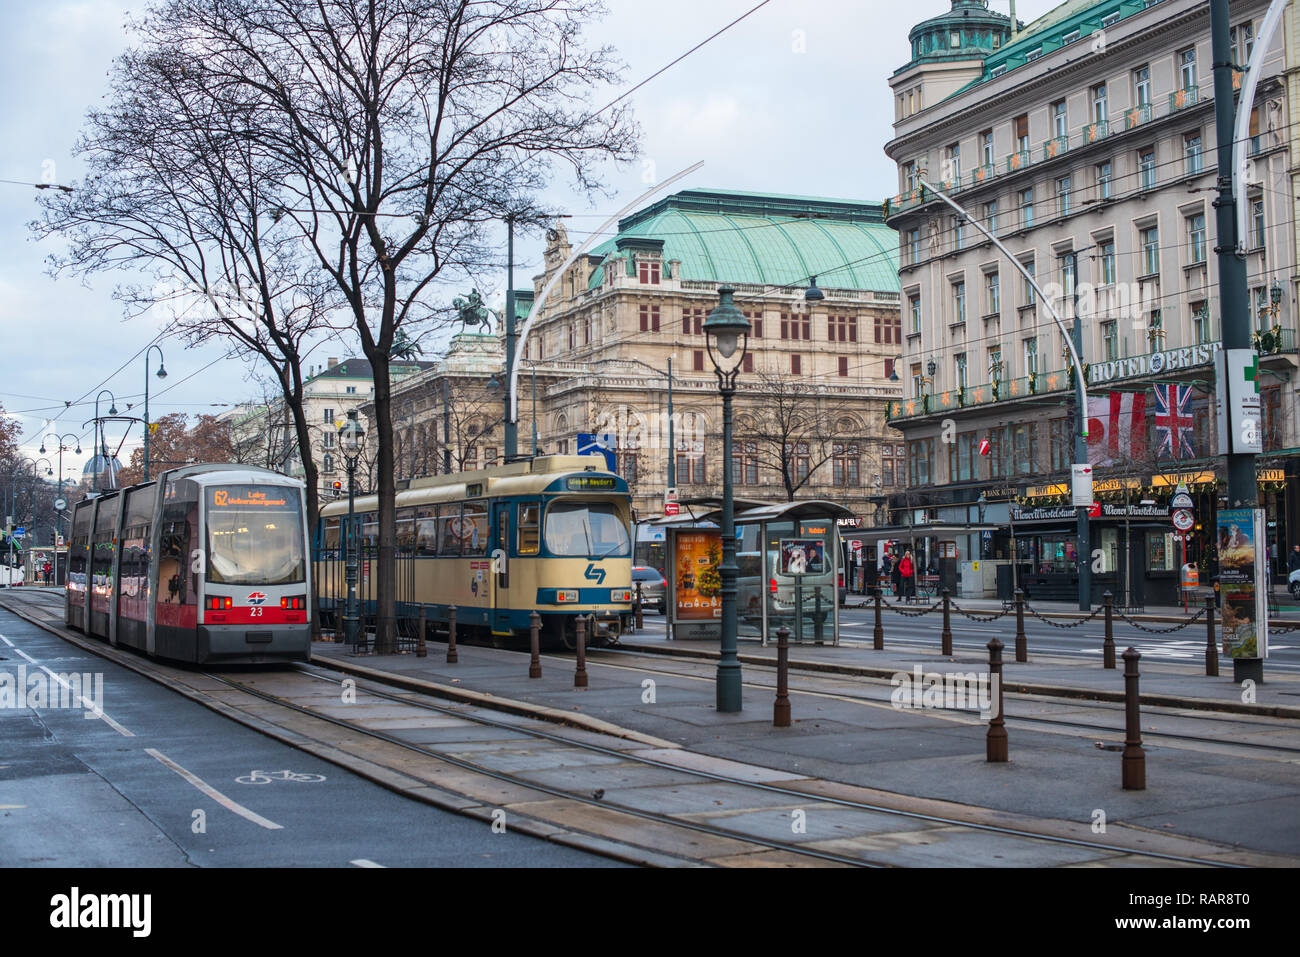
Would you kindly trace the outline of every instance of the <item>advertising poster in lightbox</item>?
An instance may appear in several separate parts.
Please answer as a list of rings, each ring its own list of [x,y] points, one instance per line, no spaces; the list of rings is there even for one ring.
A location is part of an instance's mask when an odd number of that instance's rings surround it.
[[[1267,622],[1263,591],[1257,587],[1257,571],[1263,571],[1261,554],[1263,511],[1256,509],[1220,509],[1217,518],[1217,537],[1222,608],[1221,615],[1222,653],[1233,658],[1263,658],[1266,641]]]
[[[676,533],[674,555],[676,620],[684,622],[721,620],[721,583],[720,574],[721,552],[721,534],[719,530],[683,530]]]
[[[780,574],[791,576],[820,575],[826,571],[824,541],[820,539],[780,539]]]

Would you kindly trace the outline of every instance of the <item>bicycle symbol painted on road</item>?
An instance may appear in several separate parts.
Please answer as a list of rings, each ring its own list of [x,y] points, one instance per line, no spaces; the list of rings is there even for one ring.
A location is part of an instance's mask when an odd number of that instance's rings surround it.
[[[325,776],[311,773],[297,773],[286,770],[271,772],[259,770],[252,770],[250,774],[236,778],[237,783],[246,784],[266,784],[276,781],[289,781],[303,783],[319,783],[326,780]]]

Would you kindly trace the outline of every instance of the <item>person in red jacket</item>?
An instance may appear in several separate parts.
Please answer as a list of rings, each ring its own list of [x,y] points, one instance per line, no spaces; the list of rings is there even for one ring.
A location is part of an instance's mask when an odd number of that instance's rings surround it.
[[[912,553],[909,549],[904,555],[900,563],[899,570],[903,588],[903,594],[905,598],[914,598],[916,594],[915,586],[916,582],[915,575],[916,571]]]

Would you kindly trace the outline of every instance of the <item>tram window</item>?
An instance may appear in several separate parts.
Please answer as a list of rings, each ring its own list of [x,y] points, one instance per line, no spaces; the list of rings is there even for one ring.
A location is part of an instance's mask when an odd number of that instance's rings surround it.
[[[437,522],[438,536],[438,554],[443,557],[458,557],[460,553],[461,539],[460,533],[461,525],[461,505],[445,505],[440,507]]]
[[[434,555],[438,554],[437,545],[437,511],[436,506],[418,509],[416,517],[416,539],[418,555]]]
[[[539,550],[539,541],[541,506],[540,502],[531,502],[518,504],[518,552],[522,555],[536,555]]]
[[[623,557],[630,554],[631,544],[626,525],[611,503],[560,502],[551,505],[546,512],[545,537],[547,549],[553,556]]]
[[[378,543],[378,534],[379,530],[377,512],[367,512],[360,516],[361,524],[361,544],[363,554],[372,554],[377,551]]]
[[[328,553],[337,553],[340,547],[340,519],[336,518],[324,518],[322,547]]]
[[[305,582],[305,549],[300,498],[297,489],[279,487],[274,489],[274,497],[256,487],[229,487],[221,489],[209,489],[207,495],[207,573],[209,582],[269,585]]]
[[[461,537],[462,555],[483,555],[487,553],[489,543],[488,509],[486,502],[465,502],[461,525]]]
[[[398,553],[408,555],[415,553],[415,510],[411,508],[396,509],[396,543]]]

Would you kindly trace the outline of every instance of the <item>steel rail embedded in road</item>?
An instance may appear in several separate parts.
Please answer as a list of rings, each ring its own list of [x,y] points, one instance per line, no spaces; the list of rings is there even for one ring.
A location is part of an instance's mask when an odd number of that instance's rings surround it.
[[[811,797],[818,802],[855,810],[860,810],[1008,836],[1185,863],[1219,867],[1240,867],[1245,865],[1136,849],[1078,838],[1072,838],[998,825],[986,824],[841,798],[819,795],[774,784],[751,781],[717,772],[685,767],[582,742],[538,729],[525,728],[479,716],[468,717],[461,711],[427,702],[411,700],[410,695],[396,695],[366,687],[366,693],[471,721],[563,743],[568,746],[718,782],[797,798],[805,802]],[[766,843],[735,831],[713,831],[687,822],[691,827],[750,842]],[[806,854],[808,850],[796,844],[772,843],[771,847]],[[569,792],[560,792],[563,796],[607,807],[612,805]],[[538,786],[526,780],[505,775],[510,782],[532,788]],[[496,776],[503,773],[465,763],[469,769]],[[404,745],[441,759],[458,761],[413,745]],[[859,867],[864,863],[857,859],[839,859]],[[339,719],[327,718],[357,730],[363,730]],[[310,675],[309,666],[295,665],[296,669]],[[311,675],[323,680],[340,681],[320,675]],[[673,824],[684,824],[676,818],[667,818]],[[631,808],[628,813],[640,814],[645,813]],[[257,695],[277,700],[254,690]],[[367,678],[372,686],[376,679]],[[346,671],[346,666],[334,670]]]

